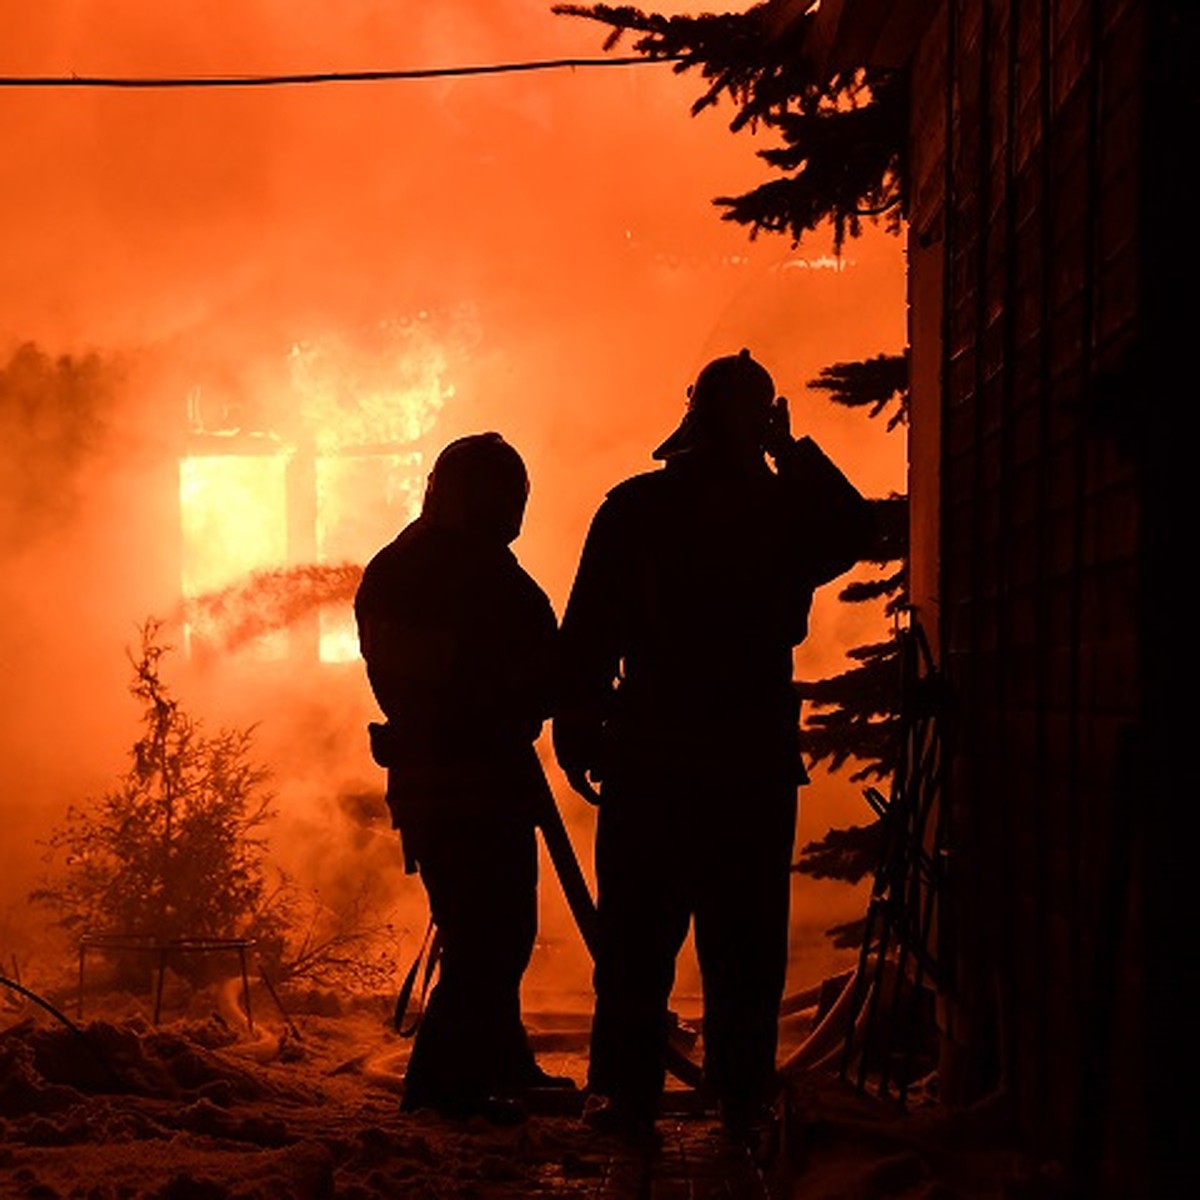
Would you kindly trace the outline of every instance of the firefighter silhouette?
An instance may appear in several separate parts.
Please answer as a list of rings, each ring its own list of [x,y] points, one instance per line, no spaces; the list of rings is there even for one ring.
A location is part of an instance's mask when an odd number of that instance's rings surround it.
[[[419,1026],[405,1080],[404,1108],[432,1108],[456,1117],[479,1113],[500,1120],[522,1116],[517,1098],[528,1087],[566,1082],[542,1073],[530,1050],[520,1016],[519,985],[531,955],[537,927],[534,807],[544,780],[532,745],[547,715],[556,619],[545,593],[519,565],[509,546],[521,529],[528,491],[527,473],[518,452],[494,432],[452,441],[438,456],[430,476],[421,514],[368,563],[354,601],[360,644],[372,690],[388,724],[372,726],[373,753],[388,769],[387,801],[400,836],[407,868],[422,877],[441,948],[438,978]]]
[[[776,1098],[777,1021],[787,962],[790,877],[798,785],[806,780],[798,744],[798,703],[792,683],[792,650],[804,639],[814,589],[848,570],[868,549],[870,506],[810,438],[792,438],[788,410],[767,370],[744,351],[708,362],[695,380],[681,425],[653,454],[665,465],[613,487],[591,521],[560,633],[559,695],[553,725],[555,753],[573,788],[599,805],[596,851],[599,933],[586,1117],[595,1126],[651,1139],[663,1086],[669,998],[678,953],[692,921],[703,987],[704,1072],[728,1130],[739,1137],[758,1132]]]

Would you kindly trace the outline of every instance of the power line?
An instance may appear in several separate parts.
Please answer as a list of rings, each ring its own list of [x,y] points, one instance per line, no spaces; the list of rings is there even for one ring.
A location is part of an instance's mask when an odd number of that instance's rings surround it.
[[[358,71],[336,71],[284,74],[135,77],[78,75],[54,76],[0,76],[0,88],[72,88],[152,90],[157,89],[256,87],[375,82],[529,72],[555,69],[632,66],[682,61],[683,55],[649,57],[567,58],[444,67]]]

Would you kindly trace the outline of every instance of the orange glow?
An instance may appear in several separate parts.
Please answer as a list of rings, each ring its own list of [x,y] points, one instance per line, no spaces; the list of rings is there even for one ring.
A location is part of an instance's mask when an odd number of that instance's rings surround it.
[[[286,566],[305,569],[310,563],[297,560],[294,547],[307,548],[315,540],[315,562],[318,567],[365,562],[394,531],[411,521],[420,512],[425,476],[424,457],[420,449],[389,454],[325,455],[308,464],[315,493],[315,531],[290,527],[314,518],[314,514],[288,502],[288,473],[297,471],[294,454],[221,456],[193,455],[180,462],[180,499],[182,547],[182,595],[187,603],[249,582],[254,574]],[[319,659],[324,662],[349,662],[359,658],[357,635],[347,598],[335,604],[323,604],[319,610]],[[279,658],[289,653],[286,627],[256,636],[248,645],[255,657]],[[205,630],[202,606],[191,604],[184,628],[189,650],[196,636],[220,639],[216,629]],[[281,626],[307,615],[304,610],[280,612]]]
[[[356,562],[363,565],[395,531],[413,519],[420,511],[426,469],[422,452],[416,450],[388,455],[353,455],[319,458],[316,463],[317,527],[317,555],[320,563]],[[320,659],[327,662],[350,662],[359,659],[357,635],[349,605],[324,606],[320,613]]]
[[[185,598],[193,598],[225,587],[258,570],[285,564],[287,551],[285,456],[205,455],[186,457],[180,461],[179,489],[182,541],[182,590]],[[280,658],[287,652],[287,636],[285,630],[261,635],[253,644],[253,652],[261,658]],[[196,632],[188,626],[185,630],[189,650]]]
[[[429,314],[421,311],[416,321],[381,320],[368,330],[368,343],[355,345],[342,335],[330,334],[318,340],[293,344],[288,356],[290,383],[298,400],[302,427],[311,437],[319,455],[382,444],[404,445],[418,440],[432,430],[444,405],[454,396],[454,386],[445,379],[448,364],[445,350],[432,341],[424,326]]]
[[[280,391],[252,394],[231,405],[195,386],[186,397],[191,432],[215,447],[223,440],[239,442],[244,458],[192,457],[184,460],[180,494],[184,548],[183,593],[186,601],[247,581],[254,572],[285,565],[294,568],[364,562],[421,510],[431,436],[455,390],[448,378],[448,352],[433,332],[434,320],[423,310],[412,319],[381,320],[356,329],[331,332],[292,345],[286,355]],[[324,662],[349,662],[358,659],[358,641],[348,603],[322,605],[318,614],[317,657]],[[254,640],[255,654],[278,657],[288,652],[287,634]],[[461,320],[442,323],[461,341]],[[303,638],[293,637],[292,653],[304,657]]]
[[[381,789],[363,729],[376,716],[349,623],[353,571],[416,513],[432,456],[454,436],[495,428],[523,453],[532,480],[529,508],[515,551],[561,613],[590,517],[610,486],[653,465],[649,453],[679,421],[687,386],[706,359],[747,345],[772,371],[800,432],[810,432],[866,493],[904,489],[904,438],[804,387],[827,363],[901,349],[905,340],[903,243],[871,226],[832,263],[827,232],[797,248],[721,221],[710,200],[763,183],[762,136],[728,133],[729,109],[689,117],[702,81],[661,66],[381,85],[190,93],[8,92],[0,95],[6,148],[0,159],[0,219],[13,232],[0,256],[0,362],[28,340],[50,357],[96,353],[114,383],[70,441],[70,491],[82,500],[20,553],[1,546],[0,696],[10,716],[0,734],[0,791],[11,798],[9,845],[0,848],[1,901],[20,903],[41,861],[31,847],[66,802],[104,785],[127,743],[124,648],[140,618],[274,570],[265,592],[306,566],[315,601],[282,635],[179,665],[181,687],[211,723],[255,723],[281,797],[278,848],[289,870],[332,895],[362,874],[362,850],[335,797]],[[222,0],[186,7],[139,0],[45,0],[5,6],[0,69],[9,74],[262,72],[484,62],[600,53],[601,27],[552,15],[541,0],[446,0],[432,6],[365,0],[349,5]],[[819,596],[801,666],[808,675],[837,668],[864,625],[829,589]],[[797,969],[805,983],[825,969],[823,927],[858,914],[858,902],[798,879],[796,925],[812,934]],[[865,818],[859,789],[820,779],[803,797],[798,842]],[[571,798],[551,761],[550,776],[587,863],[594,813]],[[575,954],[559,896],[542,886],[544,929],[565,957]],[[404,887],[392,840],[380,837],[379,879]],[[563,970],[586,992],[588,971],[581,952]]]

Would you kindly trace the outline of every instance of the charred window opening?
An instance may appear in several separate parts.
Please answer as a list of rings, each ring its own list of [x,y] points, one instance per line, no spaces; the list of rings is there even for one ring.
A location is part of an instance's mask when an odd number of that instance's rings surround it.
[[[237,649],[261,661],[344,663],[358,660],[358,647],[346,580],[387,539],[420,512],[427,461],[425,397],[398,393],[389,407],[411,425],[412,439],[368,441],[371,430],[358,408],[348,429],[309,420],[301,432],[285,438],[268,428],[246,428],[263,420],[261,411],[239,399],[212,398],[197,388],[187,397],[189,436],[179,464],[181,591],[187,613],[183,641],[188,657]],[[336,575],[339,587],[327,586]]]
[[[232,454],[210,447],[207,452],[190,452],[180,461],[179,490],[182,541],[181,586],[185,602],[225,589],[257,571],[281,567],[287,564],[287,458],[282,454]],[[250,653],[265,659],[281,659],[288,654],[288,634],[285,629],[263,632],[251,642]],[[184,628],[185,649],[190,657],[200,650],[206,635],[190,621]]]

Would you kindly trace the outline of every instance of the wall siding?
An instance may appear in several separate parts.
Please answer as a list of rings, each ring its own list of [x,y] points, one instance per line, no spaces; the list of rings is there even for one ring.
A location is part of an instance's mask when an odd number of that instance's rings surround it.
[[[938,503],[913,501],[915,559],[931,521],[937,525],[938,641],[954,704],[947,790],[953,848],[942,952],[957,964],[946,1023],[945,1087],[967,1099],[1000,1079],[1010,1087],[1024,1132],[1035,1147],[1064,1158],[1097,1159],[1099,1130],[1116,1101],[1095,1112],[1096,1045],[1113,1019],[1132,1020],[1136,983],[1117,983],[1126,1004],[1117,1018],[1096,1010],[1097,991],[1139,961],[1128,911],[1112,912],[1113,881],[1130,870],[1119,841],[1123,738],[1139,717],[1139,491],[1135,463],[1105,415],[1106,382],[1124,370],[1139,330],[1138,189],[1143,7],[1139,0],[947,0],[930,24],[913,58],[911,230],[944,261],[945,312],[933,346],[934,323],[911,321],[914,363],[941,356],[936,389],[913,373],[913,462],[937,453],[941,473]],[[1139,1130],[1125,1129],[1128,1162],[1135,1161]],[[926,549],[913,577],[928,577],[933,550]],[[1113,1179],[1126,1168],[1106,1164]]]

